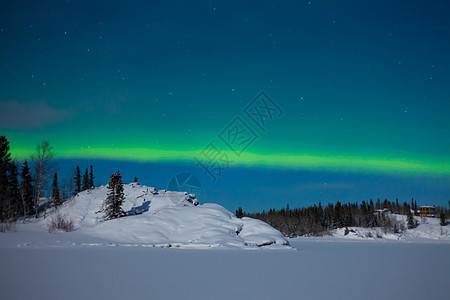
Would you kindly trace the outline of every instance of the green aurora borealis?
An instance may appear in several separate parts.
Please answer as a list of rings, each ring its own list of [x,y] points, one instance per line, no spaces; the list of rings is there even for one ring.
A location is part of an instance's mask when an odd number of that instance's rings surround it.
[[[332,154],[327,155],[301,154],[278,154],[245,152],[241,157],[237,157],[231,161],[230,165],[255,166],[262,166],[280,168],[299,168],[340,171],[375,172],[382,172],[403,175],[450,175],[450,167],[447,162],[428,160],[426,161],[414,160],[403,157],[366,157],[338,155]],[[193,158],[200,156],[201,150],[197,150],[187,151],[182,149],[178,150],[124,147],[117,147],[113,146],[106,148],[88,146],[87,148],[75,149],[58,149],[56,152],[58,158],[70,158],[115,159],[148,162],[157,162],[172,161],[193,162]],[[12,148],[17,158],[22,159],[29,157],[34,149],[27,148],[23,149],[17,148]],[[224,151],[229,157],[233,158],[235,154],[231,151]]]
[[[331,1],[263,1],[244,3],[237,1],[218,2],[214,1],[152,3],[138,2],[131,4],[101,1],[93,3],[87,1],[45,2],[1,2],[0,129],[10,142],[14,158],[28,158],[38,143],[49,139],[59,159],[102,159],[154,163],[165,162],[195,164],[195,159],[212,140],[231,160],[230,167],[258,168],[267,172],[273,169],[310,170],[321,172],[376,174],[389,176],[440,177],[448,184],[450,176],[450,41],[450,25],[445,13],[449,7],[444,0],[430,4],[418,1],[348,1],[342,4]],[[239,157],[219,140],[219,134],[237,116],[241,117],[259,137]],[[264,91],[284,110],[281,117],[268,120],[266,130],[261,130],[245,115],[244,109],[260,91]]]

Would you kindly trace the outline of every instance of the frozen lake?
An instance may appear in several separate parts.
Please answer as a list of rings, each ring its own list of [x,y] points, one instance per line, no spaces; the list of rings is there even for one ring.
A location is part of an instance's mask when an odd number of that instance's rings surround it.
[[[450,243],[367,242],[363,241],[340,241],[317,239],[297,239],[290,242],[297,250],[196,250],[114,246],[74,247],[17,247],[0,245],[0,299],[32,298],[37,299],[174,299],[293,299],[332,299],[450,299]]]

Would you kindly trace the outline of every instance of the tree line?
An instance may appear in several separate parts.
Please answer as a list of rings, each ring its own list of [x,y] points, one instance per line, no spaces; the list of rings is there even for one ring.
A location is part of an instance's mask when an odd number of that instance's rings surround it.
[[[269,224],[280,231],[286,236],[291,237],[302,236],[306,235],[313,236],[318,236],[327,234],[332,230],[339,228],[356,227],[381,227],[387,232],[397,233],[405,230],[406,228],[411,229],[417,225],[412,215],[418,215],[417,202],[412,199],[410,204],[406,202],[399,203],[398,199],[393,202],[387,200],[381,201],[378,198],[375,204],[372,199],[369,201],[362,201],[361,204],[355,203],[342,203],[338,201],[334,204],[330,203],[326,206],[322,206],[321,202],[317,205],[301,208],[290,209],[288,204],[285,208],[277,210],[271,208],[268,212],[248,213],[244,212],[240,206],[236,211],[236,217],[249,217],[259,219]],[[442,207],[436,207],[436,213],[440,218],[441,225],[445,225],[449,214],[449,210]],[[406,224],[398,221],[389,214],[391,213],[404,215],[408,216]]]
[[[86,168],[83,176],[78,165],[74,173],[60,182],[54,160],[54,153],[53,149],[48,141],[43,142],[37,146],[35,151],[29,159],[25,159],[19,168],[19,163],[11,158],[9,142],[5,136],[1,134],[0,139],[0,223],[7,223],[14,222],[20,218],[25,222],[27,218],[33,216],[37,219],[42,213],[45,218],[47,209],[53,207],[57,208],[71,197],[82,191],[95,188],[93,166]],[[43,196],[49,196],[46,203],[43,204],[39,202]],[[49,184],[52,177],[52,183]]]

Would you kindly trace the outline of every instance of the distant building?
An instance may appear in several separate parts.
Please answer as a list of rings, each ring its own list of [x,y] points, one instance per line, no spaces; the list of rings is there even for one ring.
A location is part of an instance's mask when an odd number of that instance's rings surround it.
[[[435,206],[429,206],[425,205],[427,206],[422,206],[419,208],[419,212],[420,216],[431,217],[435,217]]]

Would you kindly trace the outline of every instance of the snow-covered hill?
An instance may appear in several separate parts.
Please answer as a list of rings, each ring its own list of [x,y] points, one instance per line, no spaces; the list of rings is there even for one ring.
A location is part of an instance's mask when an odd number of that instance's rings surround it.
[[[160,190],[134,183],[124,185],[125,200],[123,208],[127,213],[127,217],[102,222],[102,204],[107,195],[108,189],[104,186],[79,193],[76,197],[65,203],[56,211],[49,212],[46,220],[41,220],[40,224],[42,228],[58,213],[66,219],[73,221],[76,233],[120,244],[171,247],[205,248],[214,247],[249,248],[265,247],[276,248],[289,248],[289,243],[280,232],[261,221],[249,218],[240,219],[220,205],[210,203],[199,205],[195,195],[179,192]]]

